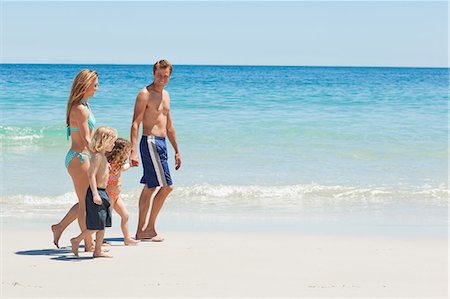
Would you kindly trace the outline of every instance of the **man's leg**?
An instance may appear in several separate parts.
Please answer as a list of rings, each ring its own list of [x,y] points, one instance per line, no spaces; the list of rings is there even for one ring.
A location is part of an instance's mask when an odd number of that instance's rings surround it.
[[[135,237],[137,240],[143,238],[147,238],[147,237],[143,231],[143,230],[146,220],[150,206],[150,203],[151,197],[155,189],[156,188],[149,188],[145,184],[144,187],[141,193],[139,201],[139,210],[138,225],[136,235]]]
[[[157,235],[158,235],[156,231],[155,226],[156,219],[167,197],[173,190],[173,186],[165,186],[160,188],[154,199],[152,207],[148,224],[144,232],[144,235],[148,238],[152,238],[154,242],[155,241],[160,241],[164,240],[162,238],[158,238]]]

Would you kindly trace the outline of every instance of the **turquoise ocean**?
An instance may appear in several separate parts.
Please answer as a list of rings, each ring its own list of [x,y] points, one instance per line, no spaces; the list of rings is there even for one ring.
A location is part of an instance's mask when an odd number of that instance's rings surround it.
[[[176,65],[167,89],[171,96],[171,111],[181,152],[182,166],[178,172],[174,170],[173,150],[169,145],[169,159],[175,190],[167,201],[159,220],[160,226],[176,229],[280,229],[315,231],[331,231],[344,230],[349,232],[394,231],[403,233],[446,234],[448,223],[448,127],[449,68],[279,67],[273,66],[204,66]],[[99,125],[107,125],[116,128],[121,136],[128,139],[136,93],[152,81],[152,67],[144,65],[56,65],[0,64],[0,84],[1,117],[0,126],[1,156],[0,191],[1,217],[5,225],[15,225],[26,222],[46,224],[58,221],[76,200],[71,181],[64,166],[64,158],[70,144],[65,135],[65,111],[71,82],[78,71],[87,67],[99,72],[99,90],[89,102]],[[134,219],[141,187],[140,183],[141,167],[123,173],[123,197]]]

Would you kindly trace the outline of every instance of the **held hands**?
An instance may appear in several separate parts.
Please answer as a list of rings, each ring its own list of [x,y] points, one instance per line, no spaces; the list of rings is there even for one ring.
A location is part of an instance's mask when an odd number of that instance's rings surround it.
[[[98,194],[94,195],[93,196],[93,200],[95,204],[100,205],[102,204],[102,200]]]
[[[178,170],[181,166],[181,160],[180,155],[181,154],[177,153],[175,155],[175,169]]]
[[[139,166],[139,158],[137,154],[138,153],[132,152],[130,155],[129,161],[130,163],[130,167],[135,167]]]

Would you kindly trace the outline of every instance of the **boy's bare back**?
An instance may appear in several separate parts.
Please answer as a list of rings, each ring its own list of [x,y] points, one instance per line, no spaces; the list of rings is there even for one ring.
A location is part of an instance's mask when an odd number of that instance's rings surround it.
[[[109,164],[105,155],[101,153],[97,152],[92,154],[92,160],[91,158],[92,167],[97,167],[96,177],[97,188],[106,188],[107,186],[108,179],[109,175]]]

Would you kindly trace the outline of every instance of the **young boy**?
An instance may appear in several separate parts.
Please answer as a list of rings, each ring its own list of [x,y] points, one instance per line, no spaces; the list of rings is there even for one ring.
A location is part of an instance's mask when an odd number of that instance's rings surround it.
[[[94,258],[101,257],[113,257],[101,250],[105,232],[105,227],[111,227],[111,221],[110,200],[106,191],[109,174],[109,165],[105,153],[109,152],[113,149],[117,136],[116,130],[106,126],[102,126],[95,131],[90,144],[90,148],[93,153],[91,159],[90,167],[88,173],[90,186],[87,191],[86,198],[86,223],[87,229],[81,232],[79,236],[71,239],[72,251],[77,257],[80,242],[88,235],[96,232],[96,238],[95,247],[93,255]]]

